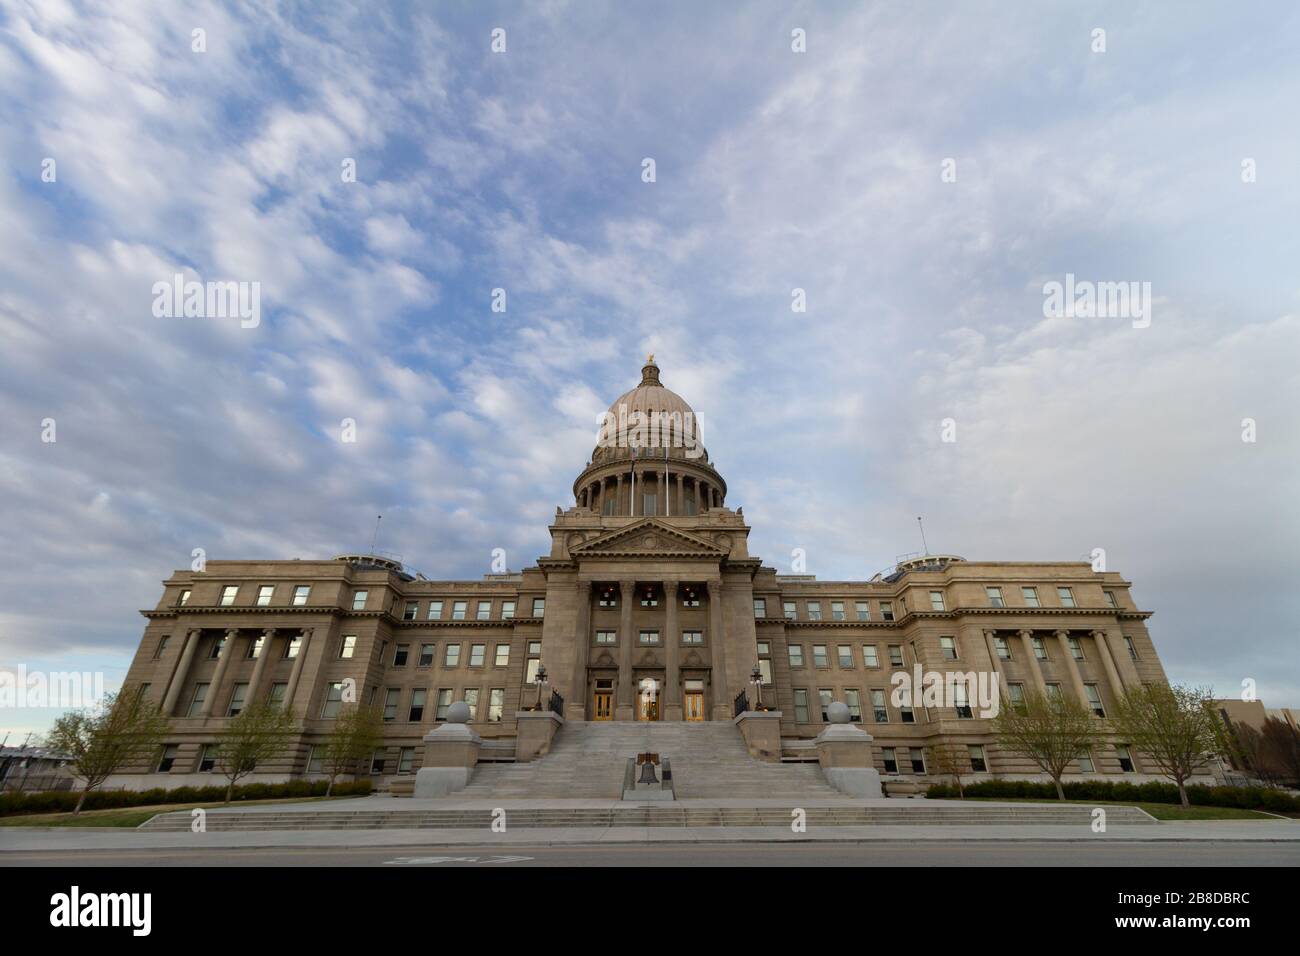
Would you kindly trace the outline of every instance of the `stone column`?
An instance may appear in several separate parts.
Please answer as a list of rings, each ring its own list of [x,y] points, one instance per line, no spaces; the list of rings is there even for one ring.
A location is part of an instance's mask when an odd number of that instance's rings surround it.
[[[1122,634],[1106,631],[1104,636],[1124,685],[1128,689],[1135,689],[1141,686],[1142,682],[1134,663],[1123,640]]]
[[[284,699],[286,707],[297,713],[305,713],[306,707],[300,709],[295,706],[295,696],[300,680],[312,633],[312,629],[303,629],[298,653],[294,661]]]
[[[591,582],[580,578],[575,586],[578,608],[575,638],[575,667],[569,702],[565,704],[571,719],[579,721],[586,720],[587,686],[587,668],[590,645]]]
[[[995,642],[996,632],[993,630],[983,630],[983,635],[985,646],[991,662],[992,667],[999,679],[1000,689],[1005,683],[1005,677],[1000,659]]]
[[[167,716],[173,716],[179,696],[187,679],[194,655],[201,638],[201,629],[188,629],[178,663],[173,673],[165,693],[162,708],[163,713]]]
[[[250,679],[246,699],[246,706],[250,706],[258,700],[258,689],[266,664],[272,653],[272,645],[276,629],[267,629],[262,632],[263,643]]]
[[[1047,697],[1046,685],[1038,659],[1034,652],[1031,630],[1021,630],[1019,634],[1037,692],[1042,696]]]
[[[616,499],[615,514],[621,513],[623,497],[623,475],[619,474],[616,480],[615,501]]]
[[[634,639],[632,631],[632,606],[635,599],[635,580],[624,579],[619,581],[620,599],[619,671],[615,720],[634,720],[634,692],[632,672],[632,654]]]
[[[667,604],[665,630],[665,652],[666,672],[663,696],[663,720],[682,721],[684,716],[680,688],[679,666],[680,638],[678,631],[678,608],[679,600],[677,579],[665,579],[662,583]]]
[[[713,694],[714,698],[713,709],[714,720],[730,720],[732,716],[733,697],[727,674],[725,640],[722,611],[722,583],[720,579],[711,579],[706,582],[709,604],[709,644],[711,651]]]
[[[707,500],[708,490],[708,486],[706,482],[701,482],[697,480],[696,486],[696,490],[698,506],[697,511],[702,514],[708,509]]]
[[[1104,631],[1094,630],[1091,634],[1105,670],[1113,699],[1117,699],[1124,695],[1126,689],[1111,653]]]
[[[234,647],[238,633],[238,629],[226,629],[226,639],[219,656],[218,662],[205,699],[200,709],[200,716],[205,717],[211,716],[215,701],[218,696],[225,673],[234,654]]]
[[[1091,711],[1091,705],[1088,699],[1077,664],[1069,646],[1069,632],[1065,630],[1057,630],[1055,634],[1059,645],[1064,655],[1072,684],[1077,698],[1084,707]]]
[[[676,513],[679,515],[684,515],[686,511],[685,504],[684,473],[678,471],[677,476],[677,492],[676,496],[677,502]]]

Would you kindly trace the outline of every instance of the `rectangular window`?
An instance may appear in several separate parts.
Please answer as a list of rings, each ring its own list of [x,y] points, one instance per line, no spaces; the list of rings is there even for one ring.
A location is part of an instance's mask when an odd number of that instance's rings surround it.
[[[766,617],[766,601],[762,598],[755,598],[753,602],[754,616],[759,619]]]
[[[815,667],[822,668],[828,667],[828,658],[826,645],[816,644],[813,647],[813,662]]]
[[[987,586],[986,589],[986,595],[992,608],[1003,608],[1004,606],[1002,591],[1000,587]]]
[[[1135,773],[1135,768],[1128,745],[1116,745],[1115,750],[1122,772],[1127,773]]]
[[[489,693],[488,722],[501,722],[504,708],[504,694],[505,692],[503,688],[491,688]]]
[[[232,717],[236,716],[243,710],[248,689],[248,683],[242,682],[234,684],[231,695],[227,711],[227,716]]]
[[[310,585],[300,585],[295,587],[292,602],[293,606],[304,606],[307,604],[311,589]]]
[[[455,667],[459,665],[460,655],[460,643],[451,643],[446,646],[444,665],[446,667]]]
[[[463,692],[463,700],[466,704],[469,710],[469,718],[472,722],[478,719],[478,711],[480,692],[478,688],[470,688]]]
[[[356,611],[364,610],[368,599],[368,590],[359,590],[354,592],[353,596],[352,609]]]
[[[452,620],[465,620],[468,601],[454,601],[452,611]]]
[[[652,516],[657,514],[657,495],[647,493],[643,493],[643,515]]]
[[[302,643],[302,636],[293,636],[286,643],[283,655],[284,659],[296,659],[300,651]]]
[[[894,615],[891,602],[885,602],[881,601],[880,605],[882,620],[888,622],[894,621]]]
[[[659,642],[659,632],[656,630],[641,630],[639,633],[639,643],[643,645],[657,645]]]
[[[797,607],[795,602],[791,601],[783,602],[783,614],[786,620],[797,620]]]
[[[434,664],[436,644],[431,643],[424,643],[420,645],[420,650],[417,662],[417,667],[430,667]]]
[[[819,621],[822,619],[821,614],[821,606],[820,601],[808,601],[807,606],[808,620],[813,621]]]
[[[503,667],[508,666],[510,654],[510,644],[502,643],[504,644],[497,644],[495,648],[494,665],[498,667]]]
[[[833,693],[831,689],[822,688],[818,689],[821,719],[823,723],[828,722],[829,718],[828,713],[830,704],[833,702]]]
[[[416,723],[422,721],[426,703],[427,693],[426,689],[416,689],[412,691],[411,702],[408,715],[408,721]]]
[[[385,697],[383,715],[383,720],[387,722],[395,721],[400,700],[400,689],[396,688],[388,688],[385,692]]]
[[[323,773],[323,764],[326,748],[322,745],[313,745],[310,749],[307,764],[307,773]]]
[[[524,678],[524,683],[529,684],[535,684],[539,673],[540,663],[540,658],[528,658],[526,666],[526,670]]]
[[[411,774],[413,767],[414,751],[414,747],[403,747],[399,749],[398,774]]]
[[[703,635],[702,631],[696,630],[687,630],[682,632],[682,643],[692,645],[703,645]]]
[[[1036,608],[1040,606],[1038,595],[1035,587],[1027,586],[1021,586],[1022,597],[1026,606]]]
[[[287,683],[281,682],[276,682],[271,685],[270,692],[268,696],[268,700],[271,705],[277,707],[283,706],[287,689]]]
[[[370,770],[370,775],[376,775],[383,774],[386,761],[386,751],[382,750],[377,750],[373,752]]]
[[[891,667],[903,667],[904,663],[901,645],[895,644],[889,644],[888,648]]]
[[[756,644],[758,656],[770,656],[770,643],[766,641],[758,641]]]
[[[479,601],[476,608],[476,620],[489,620],[491,616],[491,611],[492,605],[491,601]]]
[[[192,591],[187,589],[181,591],[178,603],[179,606],[186,606],[190,598]]]
[[[1086,774],[1096,772],[1090,755],[1085,753],[1079,756],[1078,761],[1080,772]]]
[[[932,611],[945,611],[945,606],[943,591],[935,591],[928,592]]]
[[[270,585],[265,585],[260,587],[257,599],[256,606],[268,606],[271,604],[274,592],[274,586]]]
[[[657,594],[652,588],[647,588],[640,599],[640,606],[647,608],[657,607],[659,603]]]
[[[407,665],[409,653],[409,644],[402,643],[395,646],[393,662],[393,667],[402,667]]]
[[[529,641],[527,645],[527,653],[531,656],[539,656],[541,652],[541,641]]]
[[[808,694],[806,689],[795,689],[793,693],[795,705],[795,718],[797,723],[809,723],[808,700]]]
[[[418,601],[407,601],[404,606],[402,618],[405,621],[415,621],[417,618],[419,604]]]
[[[850,713],[850,722],[861,722],[862,718],[860,694],[858,690],[854,689],[845,689],[845,701]]]
[[[266,640],[264,633],[250,641],[246,654],[246,659],[255,660],[260,656]]]
[[[942,655],[945,660],[957,660],[958,656],[955,642],[955,638],[950,636],[940,637],[940,642]]]
[[[922,748],[909,748],[909,754],[911,769],[914,774],[924,775],[926,771],[924,759],[924,754]]]
[[[1052,682],[1045,685],[1047,699],[1060,699],[1062,693],[1060,683]]]
[[[888,713],[884,689],[872,689],[870,692],[873,710],[873,718],[876,723],[888,723]]]
[[[354,657],[357,639],[357,635],[344,635],[341,641],[339,653],[339,659],[350,659]]]
[[[788,646],[788,651],[789,663],[792,668],[802,668],[804,665],[804,658],[802,645],[793,644]]]
[[[447,716],[447,712],[452,702],[452,697],[453,691],[450,689],[439,689],[438,694],[435,716],[436,721],[445,721]]]
[[[482,667],[485,662],[485,644],[471,644],[469,665],[473,667]]]
[[[852,668],[854,664],[853,654],[851,645],[841,644],[837,646],[837,662],[840,668]]]
[[[440,620],[442,616],[444,602],[441,600],[432,600],[428,603],[426,615],[426,620]]]
[[[169,637],[166,636],[161,637],[153,655],[153,659],[156,660],[161,658],[169,642]]]
[[[209,649],[209,659],[219,659],[225,647],[228,638],[224,635],[215,639]]]
[[[616,631],[610,630],[597,630],[595,637],[595,642],[599,645],[612,645],[617,644]]]
[[[223,587],[220,602],[220,606],[230,606],[234,604],[239,590],[238,586],[231,585]]]
[[[202,707],[205,701],[209,686],[207,683],[200,683],[195,686],[189,707],[187,711],[187,716],[192,717],[199,716]]]
[[[178,745],[168,744],[163,747],[160,760],[157,768],[157,772],[162,773],[170,772],[175,762],[178,752]]]
[[[1039,660],[1047,660],[1049,659],[1045,643],[1042,637],[1031,637],[1031,642],[1035,656]]]
[[[619,592],[616,588],[607,586],[600,590],[598,598],[598,606],[605,608],[613,608],[618,606],[618,596]]]
[[[198,766],[198,772],[211,772],[216,768],[218,750],[216,744],[209,744],[203,746]]]
[[[512,600],[505,600],[502,604],[501,620],[509,620],[515,617],[516,602]]]
[[[968,745],[968,753],[971,766],[972,772],[977,773],[983,773],[987,772],[987,763],[983,745]]]
[[[865,601],[857,601],[855,604],[856,617],[858,621],[867,621],[870,619],[869,614],[869,602]]]
[[[892,747],[882,748],[882,756],[886,774],[898,774],[898,768],[895,748]]]
[[[1131,660],[1135,661],[1139,660],[1138,654],[1133,639],[1125,635],[1124,639],[1125,645]]]
[[[1009,701],[1014,709],[1023,711],[1025,703],[1024,685],[1020,683],[1009,683],[1007,688]]]
[[[915,718],[911,706],[899,706],[900,716],[900,721],[903,723],[910,724],[915,722]]]
[[[970,719],[972,716],[972,711],[969,703],[967,686],[961,682],[956,682],[953,687],[954,707],[956,715],[959,719]]]
[[[759,658],[758,663],[760,674],[760,679],[763,685],[768,686],[773,685],[773,676],[770,658]]]
[[[1067,644],[1074,660],[1081,661],[1085,660],[1083,650],[1078,639],[1069,635],[1067,638]]]
[[[876,645],[872,644],[863,646],[863,653],[865,666],[871,668],[875,668],[879,667],[878,649]]]
[[[1076,607],[1071,588],[1067,587],[1058,587],[1057,590],[1059,599],[1062,607],[1068,608],[1072,608]]]
[[[842,621],[846,620],[844,605],[844,601],[832,601],[831,605],[832,621]]]
[[[344,686],[344,682],[330,682],[327,686],[327,695],[322,708],[321,717],[325,719],[336,718],[340,710]]]
[[[682,606],[691,608],[700,607],[701,604],[698,591],[688,585],[683,589],[681,602]]]
[[[999,637],[995,636],[993,640],[997,655],[1000,660],[1012,660],[1012,655],[1010,645],[1005,637]]]
[[[545,598],[535,598],[533,601],[533,605],[532,616],[535,618],[544,618],[545,602]]]
[[[1106,716],[1097,684],[1089,683],[1084,685],[1090,708],[1097,717],[1102,718]]]
[[[1118,609],[1118,604],[1114,592],[1109,590],[1105,590],[1104,595],[1107,606],[1113,609]]]

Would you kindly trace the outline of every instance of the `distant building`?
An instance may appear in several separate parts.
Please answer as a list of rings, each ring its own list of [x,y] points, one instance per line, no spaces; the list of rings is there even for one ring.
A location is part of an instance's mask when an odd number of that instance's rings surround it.
[[[70,769],[71,758],[51,751],[43,747],[0,747],[0,792],[18,791],[63,790],[71,789],[76,781]]]

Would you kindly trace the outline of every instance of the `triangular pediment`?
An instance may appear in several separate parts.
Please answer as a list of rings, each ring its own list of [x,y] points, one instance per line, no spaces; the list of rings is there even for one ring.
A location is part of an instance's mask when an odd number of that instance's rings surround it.
[[[602,534],[570,549],[571,557],[648,556],[678,556],[702,558],[725,558],[728,552],[703,538],[668,525],[653,518],[647,518],[632,525]]]

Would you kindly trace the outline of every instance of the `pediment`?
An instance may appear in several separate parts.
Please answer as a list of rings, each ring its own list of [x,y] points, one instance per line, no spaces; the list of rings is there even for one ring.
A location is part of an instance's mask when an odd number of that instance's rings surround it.
[[[674,528],[650,517],[632,525],[603,534],[570,548],[570,555],[576,558],[602,556],[672,556],[720,559],[728,556],[728,551],[699,536]]]

